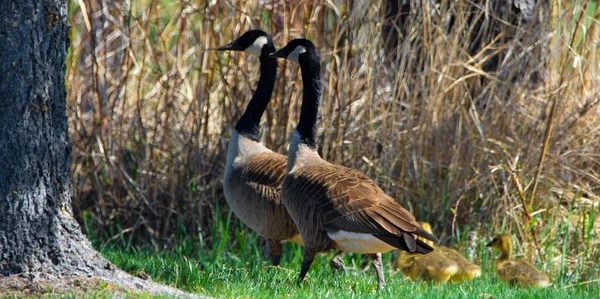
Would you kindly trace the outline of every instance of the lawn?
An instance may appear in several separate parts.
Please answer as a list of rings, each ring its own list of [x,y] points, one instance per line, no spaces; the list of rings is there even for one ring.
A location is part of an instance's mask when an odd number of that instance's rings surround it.
[[[365,297],[398,298],[595,298],[600,292],[600,285],[597,281],[575,285],[557,283],[552,287],[543,289],[510,287],[497,279],[492,269],[484,267],[482,277],[467,283],[438,285],[421,282],[415,283],[403,278],[401,274],[391,268],[391,254],[384,255],[385,272],[387,285],[384,290],[378,291],[375,275],[370,265],[363,269],[361,265],[362,260],[360,255],[349,254],[345,258],[347,272],[340,274],[333,274],[327,265],[332,254],[322,254],[316,259],[309,273],[307,282],[297,286],[295,278],[301,261],[301,247],[287,243],[281,267],[270,267],[266,259],[261,257],[259,248],[236,255],[226,251],[217,256],[207,252],[194,255],[185,255],[174,252],[164,253],[137,249],[121,250],[116,247],[108,247],[101,250],[104,255],[119,267],[135,276],[145,271],[153,280],[174,286],[190,292],[220,298],[319,298],[323,297],[346,298]],[[553,277],[554,282],[562,280]]]

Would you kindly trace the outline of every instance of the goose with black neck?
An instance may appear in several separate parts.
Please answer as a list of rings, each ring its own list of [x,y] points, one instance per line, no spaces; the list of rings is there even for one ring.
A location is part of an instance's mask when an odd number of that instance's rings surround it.
[[[258,57],[260,62],[260,76],[257,87],[244,112],[236,124],[229,141],[224,175],[223,188],[226,201],[234,213],[242,222],[260,235],[266,238],[270,258],[273,265],[279,265],[283,249],[282,240],[288,240],[302,245],[298,231],[281,200],[280,189],[285,173],[287,159],[284,155],[271,151],[260,142],[259,135],[259,128],[260,120],[271,98],[276,78],[277,66],[276,60],[268,57],[269,52],[275,51],[275,47],[269,34],[261,30],[250,30],[229,44],[218,48],[221,51],[241,51]]]
[[[223,51],[242,51],[258,57],[260,61],[260,76],[257,88],[252,97],[246,109],[236,124],[229,141],[223,187],[226,201],[234,213],[242,222],[260,235],[266,238],[270,257],[273,265],[279,265],[283,248],[282,241],[287,240],[302,245],[302,240],[294,223],[281,200],[281,185],[286,172],[287,157],[272,151],[259,142],[259,128],[260,120],[271,98],[276,78],[277,60],[268,57],[269,53],[276,51],[270,35],[261,30],[251,30],[232,42],[217,49]],[[338,253],[329,264],[335,270],[344,270],[342,255]]]
[[[291,41],[283,48],[269,56],[283,58],[299,64],[302,73],[303,95],[300,117],[289,147],[287,167],[287,172],[282,187],[283,201],[298,228],[304,243],[303,260],[299,277],[299,282],[304,279],[317,253],[335,249],[345,252],[363,253],[372,258],[380,289],[385,285],[381,253],[395,249],[424,254],[432,251],[431,247],[415,237],[419,236],[437,242],[435,237],[421,228],[412,214],[403,208],[387,195],[370,179],[360,171],[326,162],[317,154],[316,141],[317,118],[321,95],[320,60],[319,54],[314,44],[306,39],[296,39]]]

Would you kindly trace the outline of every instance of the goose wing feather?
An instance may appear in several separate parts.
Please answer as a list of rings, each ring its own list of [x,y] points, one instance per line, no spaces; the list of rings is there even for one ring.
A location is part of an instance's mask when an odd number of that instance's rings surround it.
[[[287,157],[278,153],[268,152],[253,155],[247,158],[247,159],[238,169],[243,172],[243,174],[247,176],[248,181],[267,186],[274,187],[280,187],[286,173]]]
[[[246,159],[243,164],[239,165],[236,169],[238,175],[243,178],[246,184],[264,197],[272,199],[277,202],[281,201],[280,191],[281,189],[281,185],[286,173],[286,169],[287,157],[283,155],[275,153],[261,153],[252,156]]]
[[[420,236],[437,242],[436,238],[422,229],[412,215],[381,190],[372,180],[362,173],[356,170],[327,163],[305,166],[293,174],[297,183],[294,188],[305,197],[316,201],[317,209],[322,216],[324,228],[348,231],[359,233],[369,233],[394,246],[407,249],[412,252],[418,247],[423,246],[425,250],[431,251],[431,248],[420,241],[415,240],[414,235]]]
[[[281,154],[265,152],[249,156],[240,163],[234,163],[233,171],[227,184],[231,194],[228,203],[238,217],[260,235],[277,240],[283,240],[291,238],[296,235],[298,231],[282,200],[281,191],[281,185],[286,173],[287,158]]]

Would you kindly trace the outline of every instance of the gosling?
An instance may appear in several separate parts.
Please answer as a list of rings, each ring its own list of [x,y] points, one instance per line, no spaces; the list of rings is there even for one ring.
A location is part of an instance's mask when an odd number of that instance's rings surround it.
[[[508,283],[511,285],[516,285],[538,287],[546,287],[552,284],[548,275],[540,271],[532,265],[524,261],[511,259],[512,251],[512,247],[511,236],[507,234],[502,234],[492,238],[494,239],[485,246],[494,248],[500,251],[500,254],[495,263],[496,271],[497,276],[503,281]]]

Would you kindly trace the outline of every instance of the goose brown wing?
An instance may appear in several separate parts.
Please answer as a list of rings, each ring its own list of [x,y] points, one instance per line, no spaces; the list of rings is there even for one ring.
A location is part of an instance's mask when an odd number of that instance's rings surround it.
[[[281,193],[281,184],[285,176],[287,161],[285,156],[274,153],[261,153],[246,158],[243,162],[233,166],[233,170],[228,186],[233,199],[229,203],[235,213],[245,224],[249,226],[259,234],[268,238],[279,240],[289,239],[298,234],[298,230],[283,203]]]
[[[436,238],[422,229],[416,221],[413,215],[403,208],[384,192],[369,178],[357,170],[330,164],[317,165],[304,167],[302,173],[304,177],[304,194],[322,193],[312,198],[318,198],[318,210],[323,219],[324,229],[342,230],[351,232],[372,234],[383,241],[398,248],[411,252],[428,252],[433,249],[414,237],[419,236],[437,242]]]
[[[282,183],[286,173],[287,157],[277,153],[261,153],[252,156],[246,159],[243,164],[236,168],[236,171],[239,172],[240,177],[244,178],[245,183],[262,195],[266,197],[276,199],[280,202],[280,197],[281,183]]]

